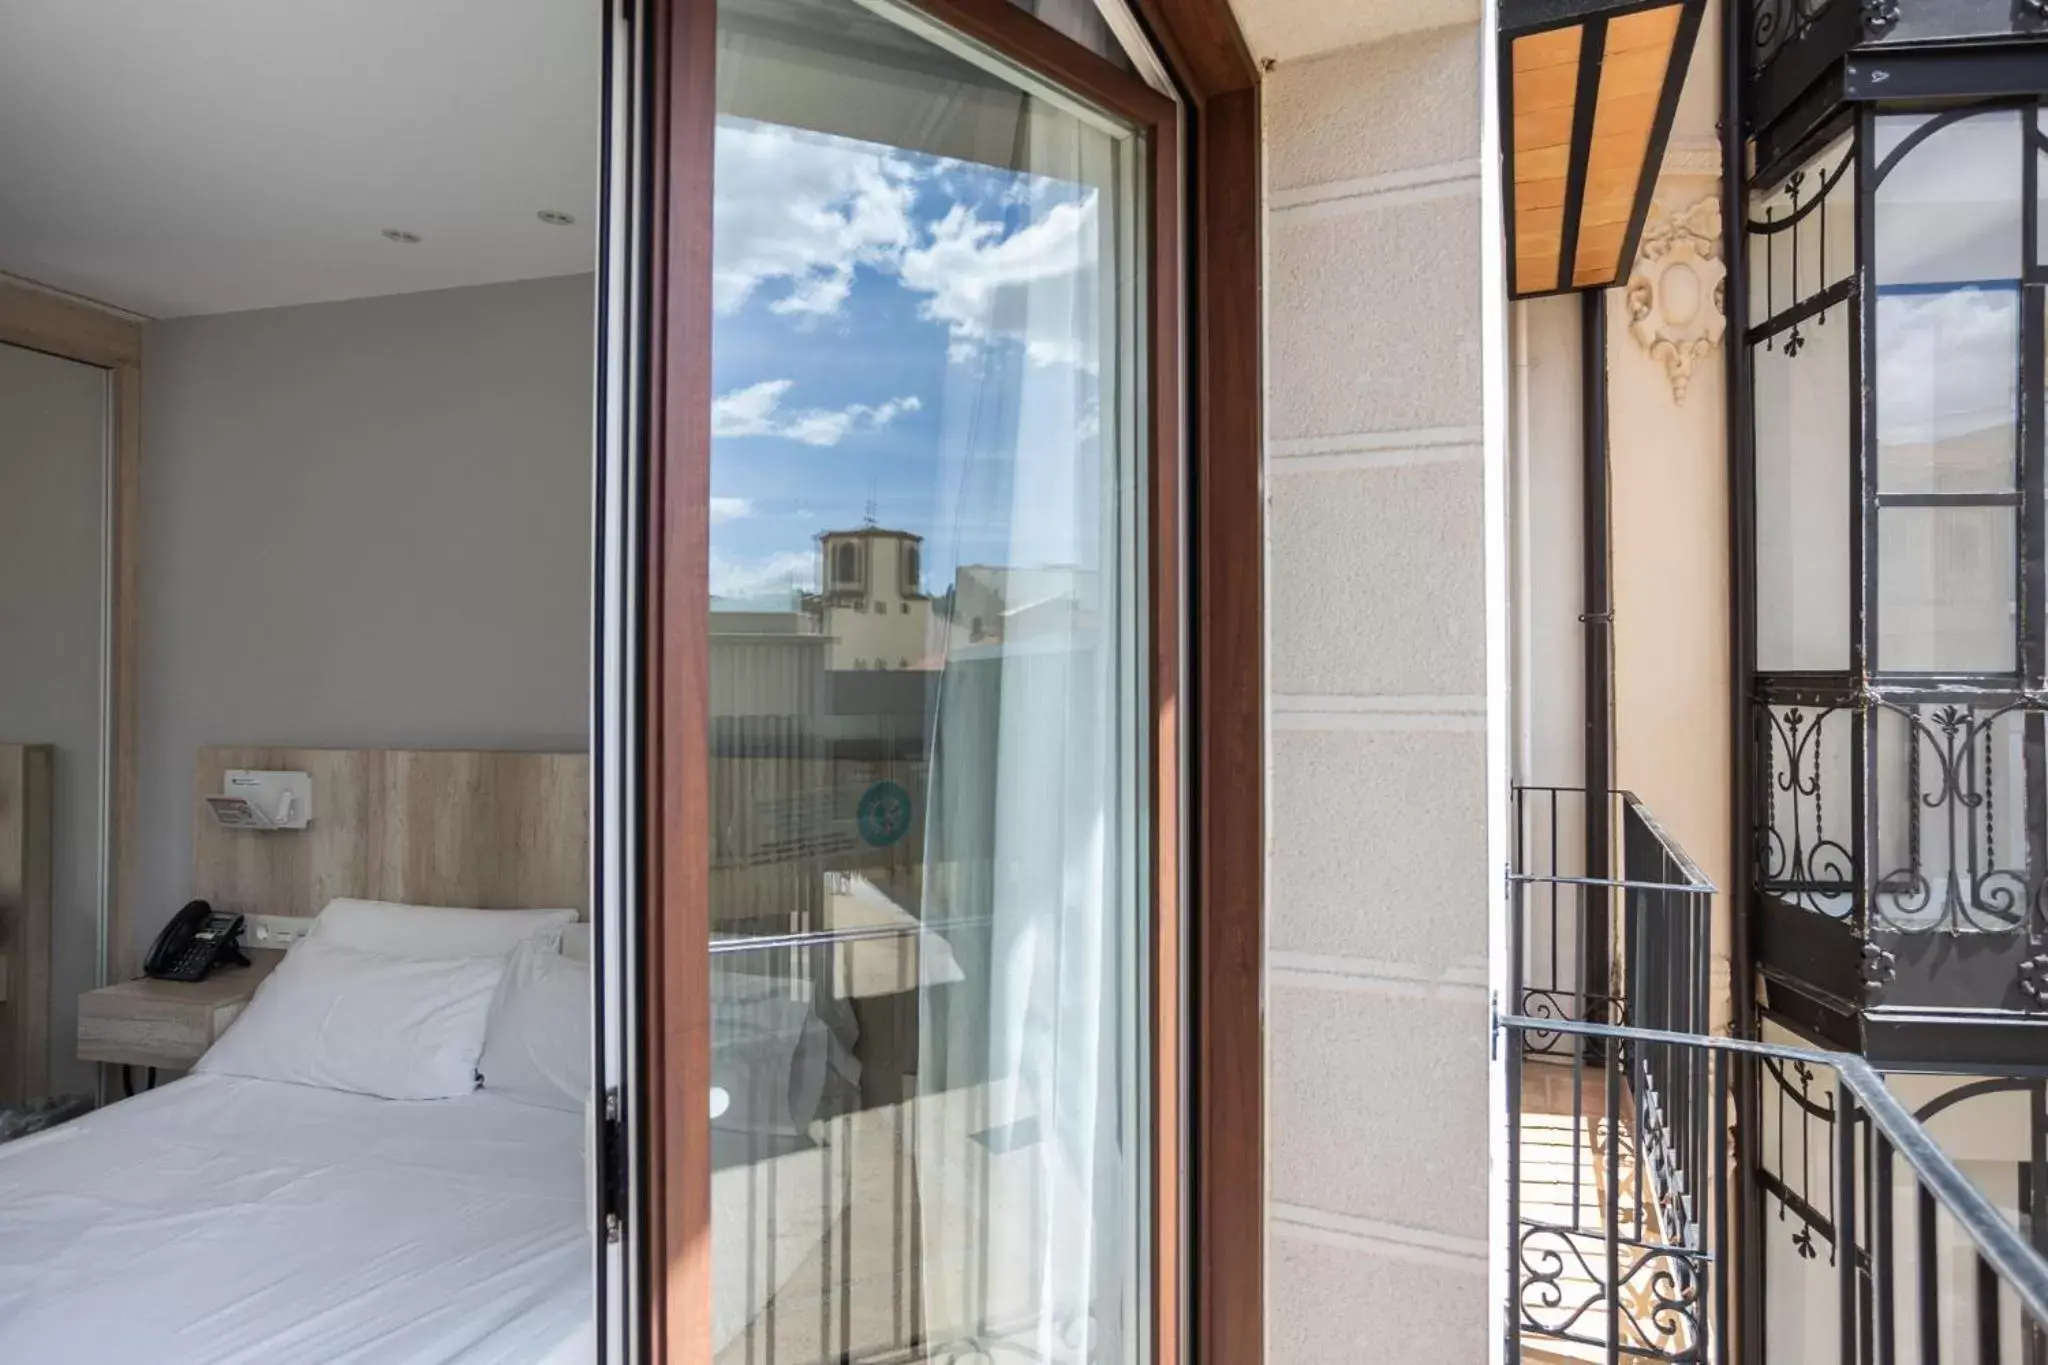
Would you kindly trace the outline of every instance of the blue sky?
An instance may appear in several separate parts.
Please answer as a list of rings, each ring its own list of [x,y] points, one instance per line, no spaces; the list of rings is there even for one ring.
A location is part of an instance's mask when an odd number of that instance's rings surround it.
[[[724,120],[719,135],[714,348],[713,593],[733,597],[811,584],[814,535],[860,524],[872,498],[879,522],[926,536],[927,591],[943,592],[957,563],[1057,563],[1093,558],[1100,501],[1094,429],[1098,387],[1096,191],[1084,186],[741,120]]]

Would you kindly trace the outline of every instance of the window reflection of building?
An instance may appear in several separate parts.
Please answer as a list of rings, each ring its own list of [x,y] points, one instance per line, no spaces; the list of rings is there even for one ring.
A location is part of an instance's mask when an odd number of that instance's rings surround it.
[[[848,643],[822,627],[827,621],[877,620],[825,604],[825,594],[788,593],[767,599],[713,600],[711,618],[712,918],[720,933],[783,933],[829,927],[831,882],[848,878],[901,893],[898,904],[912,904],[922,844],[917,828],[893,832],[886,842],[862,834],[860,802],[880,784],[892,783],[906,792],[923,792],[925,780],[924,740],[933,672],[898,666],[905,656],[832,662]],[[848,541],[824,551],[821,562],[837,567]]]
[[[1063,637],[1078,629],[1092,629],[1099,615],[1098,574],[1093,570],[1061,565],[1026,567],[963,565],[958,572],[948,608],[949,648],[1026,640],[1046,636]]]
[[[809,618],[813,632],[827,639],[826,668],[839,671],[898,670],[929,667],[931,656],[932,601],[921,586],[921,536],[869,523],[855,530],[828,532],[818,538],[821,563],[829,568],[817,593],[804,596],[800,609]]]
[[[1037,640],[1058,644],[1093,633],[1099,621],[1099,574],[1073,566],[963,565],[941,600],[920,591],[921,537],[906,531],[871,524],[817,537],[818,592],[789,591],[748,599],[713,599],[710,638],[713,765],[713,916],[722,932],[788,932],[793,926],[824,927],[831,918],[830,883],[853,876],[899,906],[917,906],[922,833],[879,848],[859,828],[860,798],[884,781],[922,795],[927,782],[926,746],[941,669],[951,668],[954,688],[971,688],[1013,648]]]

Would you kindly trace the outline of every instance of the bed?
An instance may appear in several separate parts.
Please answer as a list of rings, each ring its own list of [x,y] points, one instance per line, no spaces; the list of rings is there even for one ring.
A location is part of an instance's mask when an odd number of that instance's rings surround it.
[[[148,1362],[159,1365],[373,1361],[407,1365],[566,1365],[592,1360],[592,1248],[585,1188],[583,1116],[500,1097],[487,1086],[460,1098],[411,1101],[232,1075],[195,1074],[31,1138],[0,1146],[0,1361]],[[758,1318],[830,1232],[839,1197],[820,1200],[820,1180],[837,1187],[841,1162],[826,1154],[851,1137],[845,1118],[812,1123],[823,1075],[841,1047],[809,1008],[779,997],[791,983],[734,976],[714,1006],[717,1075],[748,1077],[714,1135],[740,1158],[714,1174],[714,1237],[723,1248],[714,1285],[714,1346],[724,1347]]]
[[[594,1358],[592,1234],[584,1153],[590,1021],[586,975],[584,766],[579,755],[220,748],[200,750],[194,789],[215,792],[229,767],[311,772],[317,813],[306,834],[253,836],[196,827],[192,889],[222,908],[320,916],[191,1076],[0,1149],[0,1360],[215,1365],[371,1361],[401,1365],[565,1365]],[[743,1336],[832,1233],[851,1154],[878,1150],[828,1098],[859,1086],[850,998],[960,974],[941,943],[921,967],[912,935],[821,952],[722,956],[713,980],[715,1147],[733,1154],[714,1174],[714,1348]],[[502,953],[492,984],[537,963],[559,993],[516,997],[489,984],[470,994],[471,1050],[432,1098],[404,1089],[432,1039],[398,1012],[366,1008],[340,984],[348,970],[370,971],[378,990]],[[491,1049],[514,997],[527,1002],[522,1034],[566,1051],[538,1098],[502,1087]],[[893,905],[861,906],[852,890],[834,898],[828,928],[916,927]],[[346,1077],[382,1039],[375,1084]],[[305,998],[307,972],[330,995]]]
[[[501,1099],[484,1090],[463,1099],[409,1102],[232,1076],[195,1075],[0,1149],[0,1360],[236,1365],[363,1361],[552,1364],[590,1359],[592,1244],[585,1226],[581,1116]]]
[[[83,1365],[287,1365],[336,1362],[556,1365],[593,1359],[593,1255],[584,1148],[588,1007],[582,1010],[583,1037],[567,1045],[586,1059],[572,1096],[553,1108],[477,1087],[468,1062],[450,1098],[391,1098],[368,1089],[229,1074],[195,1074],[32,1137],[0,1145],[0,1361],[79,1362]],[[368,898],[431,934],[438,909],[414,919],[416,907],[469,907],[495,927],[535,914],[554,921],[587,917],[587,759],[581,754],[219,746],[195,752],[190,893],[227,910],[322,919],[341,898]],[[201,801],[235,768],[308,772],[313,786],[312,823],[305,831],[254,835],[216,826]],[[255,1021],[262,990],[215,1050]]]

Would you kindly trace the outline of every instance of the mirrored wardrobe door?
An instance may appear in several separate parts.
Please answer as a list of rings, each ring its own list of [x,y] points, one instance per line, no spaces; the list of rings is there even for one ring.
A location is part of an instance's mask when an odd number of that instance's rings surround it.
[[[0,1138],[88,1106],[97,1089],[96,1067],[76,1057],[77,998],[101,983],[108,925],[111,739],[111,371],[39,351],[0,344]]]

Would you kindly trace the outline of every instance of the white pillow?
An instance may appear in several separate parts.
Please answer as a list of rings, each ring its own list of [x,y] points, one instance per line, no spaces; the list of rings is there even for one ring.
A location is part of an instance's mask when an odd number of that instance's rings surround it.
[[[585,920],[563,926],[560,944],[561,953],[575,961],[587,963],[590,959],[591,943],[591,924]]]
[[[200,1060],[194,1070],[414,1100],[458,1097],[473,1092],[492,999],[506,963],[501,957],[422,959],[378,955],[309,937],[290,950],[228,1029]]]
[[[479,1069],[485,1089],[526,1104],[575,1111],[591,1091],[592,1005],[589,967],[531,940],[514,950],[492,1003]]]
[[[422,958],[484,957],[502,955],[530,936],[550,935],[578,918],[574,909],[492,910],[419,906],[345,898],[331,901],[314,922],[309,937],[347,948],[399,957]]]

